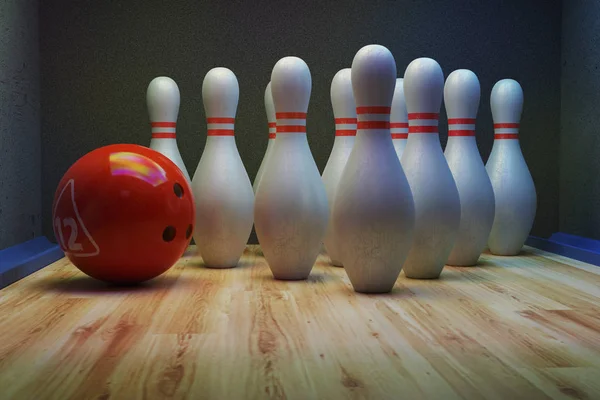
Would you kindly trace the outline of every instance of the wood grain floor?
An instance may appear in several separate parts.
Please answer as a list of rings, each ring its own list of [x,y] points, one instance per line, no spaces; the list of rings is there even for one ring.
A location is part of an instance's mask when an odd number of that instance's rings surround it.
[[[84,276],[63,259],[0,291],[0,399],[336,399],[600,399],[600,268],[528,248],[519,257],[505,258],[484,254],[479,267],[445,268],[440,280],[422,281],[400,277],[393,292],[386,295],[360,295],[353,292],[343,269],[328,266],[321,256],[307,282],[280,282],[274,280],[258,248],[249,246],[238,269],[207,270],[191,252],[165,275],[134,289],[112,288]]]

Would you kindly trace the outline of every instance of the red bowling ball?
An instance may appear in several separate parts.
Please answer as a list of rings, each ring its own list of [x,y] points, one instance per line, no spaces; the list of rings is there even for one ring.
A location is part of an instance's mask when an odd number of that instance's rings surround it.
[[[61,248],[72,263],[87,275],[106,282],[118,284],[128,284],[139,283],[153,278],[167,271],[183,254],[190,242],[194,227],[195,211],[191,187],[178,167],[165,156],[151,149],[137,145],[118,144],[103,147],[90,152],[73,164],[60,181],[54,198],[53,211],[54,232]]]

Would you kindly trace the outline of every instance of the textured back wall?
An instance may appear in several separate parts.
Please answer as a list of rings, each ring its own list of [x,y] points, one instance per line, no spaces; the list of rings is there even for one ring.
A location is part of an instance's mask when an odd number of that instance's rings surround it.
[[[0,4],[0,250],[33,238],[41,234],[41,150],[39,100],[40,71],[38,37],[38,0],[2,0]]]
[[[600,97],[600,48],[598,44],[600,40],[600,2],[591,0],[570,0],[564,2],[563,8],[562,43],[562,94],[560,150],[560,231],[596,239],[600,239],[600,160],[600,137],[599,133],[600,121],[600,113],[597,108]]]
[[[491,149],[493,132],[489,102],[490,89],[497,80],[510,77],[521,82],[526,95],[521,132],[521,145],[535,181],[540,201],[533,234],[544,236],[557,231],[558,211],[558,154],[560,91],[560,1],[440,1],[430,0],[325,2],[319,1],[286,2],[266,1],[139,1],[115,2],[46,0],[41,2],[42,106],[44,232],[52,238],[51,205],[56,185],[69,166],[81,156],[97,147],[117,142],[126,142],[149,145],[150,133],[145,101],[145,90],[150,80],[157,75],[169,75],[179,84],[182,100],[178,124],[178,140],[181,153],[190,173],[194,172],[204,146],[206,130],[201,95],[202,80],[210,68],[223,65],[236,73],[241,88],[236,127],[237,146],[252,181],[257,171],[267,145],[267,124],[263,101],[263,94],[273,66],[282,56],[293,55],[303,58],[312,70],[313,88],[307,123],[310,146],[320,171],[324,169],[334,138],[334,127],[329,95],[331,79],[339,69],[349,67],[357,50],[366,44],[377,43],[388,47],[395,56],[400,77],[411,60],[423,56],[432,57],[440,63],[446,76],[455,69],[468,68],[476,72],[481,80],[482,100],[477,124],[479,148],[485,162]],[[446,141],[446,122],[442,118],[441,133],[443,145]]]

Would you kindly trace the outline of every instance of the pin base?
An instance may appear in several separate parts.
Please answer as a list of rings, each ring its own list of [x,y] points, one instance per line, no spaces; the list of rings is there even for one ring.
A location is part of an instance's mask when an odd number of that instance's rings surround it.
[[[474,259],[464,260],[451,260],[449,259],[446,263],[446,265],[450,266],[463,267],[476,267],[478,263],[479,259],[479,256],[477,259],[473,260]]]
[[[362,285],[352,285],[355,292],[363,294],[384,294],[389,293],[394,289],[395,282],[391,285],[388,284],[384,285],[368,285],[370,284]]]
[[[435,279],[439,279],[439,278],[441,274],[441,270],[439,273],[431,274],[408,274],[404,274],[406,278],[413,279],[421,279],[428,280]]]
[[[239,264],[241,256],[236,259],[235,257],[206,257],[206,260],[198,251],[198,255],[202,258],[203,264],[206,268],[215,269],[229,269],[237,267]]]
[[[237,267],[237,263],[233,265],[211,265],[205,264],[203,265],[207,268],[214,269],[229,269]]]
[[[307,280],[307,279],[310,274],[306,275],[307,274],[300,274],[296,275],[292,274],[286,274],[280,275],[282,274],[276,274],[278,275],[273,274],[273,276],[275,280],[288,281],[294,281]]]
[[[491,254],[499,256],[516,256],[520,254],[522,249],[522,248],[517,249],[519,250],[500,251],[496,251],[491,249],[489,250]]]

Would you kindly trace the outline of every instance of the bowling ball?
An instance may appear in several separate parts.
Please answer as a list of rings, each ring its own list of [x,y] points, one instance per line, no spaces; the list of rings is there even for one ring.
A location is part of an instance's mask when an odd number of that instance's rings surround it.
[[[71,262],[84,273],[96,279],[115,284],[135,284],[151,279],[167,271],[181,257],[191,240],[195,218],[195,207],[191,188],[177,166],[162,154],[145,147],[129,144],[117,144],[96,149],[83,156],[70,167],[59,183],[55,194],[53,208],[53,228],[60,247]]]

